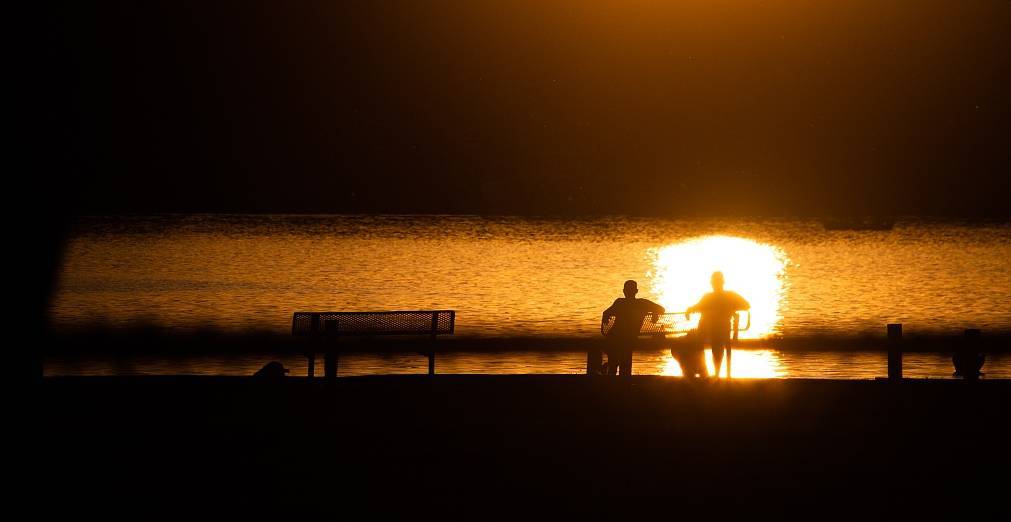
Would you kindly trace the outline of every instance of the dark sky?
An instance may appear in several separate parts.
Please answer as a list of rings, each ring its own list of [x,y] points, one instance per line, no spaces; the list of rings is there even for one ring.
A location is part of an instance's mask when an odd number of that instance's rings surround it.
[[[56,106],[74,108],[61,120],[82,213],[206,211],[354,212],[359,211],[514,213],[540,214],[801,215],[836,213],[936,214],[1008,217],[1011,132],[1011,1],[795,2],[530,1],[238,2],[71,2],[57,12],[51,29],[64,44],[53,58]]]

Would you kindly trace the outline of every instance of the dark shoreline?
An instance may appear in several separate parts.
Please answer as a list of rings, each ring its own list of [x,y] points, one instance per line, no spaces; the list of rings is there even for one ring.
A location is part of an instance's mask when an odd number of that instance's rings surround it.
[[[663,509],[672,515],[705,511],[720,517],[759,513],[824,518],[848,516],[998,514],[1007,483],[988,473],[1011,466],[1005,408],[1011,398],[1011,381],[921,381],[735,380],[730,383],[638,376],[626,380],[577,376],[440,376],[351,377],[332,383],[295,378],[275,383],[240,377],[45,377],[37,387],[36,437],[31,479],[65,508],[119,515],[160,506],[171,511],[210,507],[237,511],[318,509],[333,514],[364,508],[374,513],[420,516],[426,512],[496,518],[513,509],[540,507],[576,514]]]
[[[210,330],[189,330],[185,331],[146,328],[120,329],[71,329],[49,333],[42,341],[42,355],[166,355],[250,353],[304,352],[315,341],[280,333],[261,331],[233,333]],[[560,337],[536,336],[491,337],[442,336],[433,344],[439,352],[469,351],[476,352],[541,351],[578,352],[603,345],[602,337]],[[831,336],[823,335],[738,341],[738,347],[802,352],[837,351],[886,351],[889,346],[883,327],[880,335]],[[342,338],[331,341],[340,343],[343,350],[369,352],[375,351],[404,352],[426,351],[432,342],[428,338],[408,337],[377,337],[373,338]],[[949,353],[961,346],[963,339],[961,333],[949,335],[927,334],[905,334],[902,343],[903,351]],[[981,351],[989,353],[1011,353],[1011,332],[989,332],[984,330],[978,346]],[[639,339],[640,350],[659,349],[679,341],[671,340],[660,342],[650,339]],[[316,346],[325,346],[329,341],[323,341]]]

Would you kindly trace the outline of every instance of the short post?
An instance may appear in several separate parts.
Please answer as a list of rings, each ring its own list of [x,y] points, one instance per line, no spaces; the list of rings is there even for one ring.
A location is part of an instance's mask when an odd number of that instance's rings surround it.
[[[888,378],[897,380],[902,379],[902,348],[901,344],[902,336],[902,324],[887,324],[888,346]]]

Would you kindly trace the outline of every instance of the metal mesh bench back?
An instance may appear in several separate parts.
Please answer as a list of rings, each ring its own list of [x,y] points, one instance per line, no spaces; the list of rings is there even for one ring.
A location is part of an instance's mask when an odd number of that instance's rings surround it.
[[[291,333],[297,336],[320,335],[355,336],[382,335],[434,335],[453,334],[455,326],[455,310],[434,310],[430,311],[348,312],[294,312]]]
[[[651,315],[647,315],[640,326],[639,335],[646,336],[678,334],[690,331],[687,320],[685,320],[683,313],[665,313],[654,323]],[[607,322],[601,324],[601,331],[603,335],[607,335],[615,323],[616,317],[611,317]]]
[[[672,312],[660,315],[660,318],[655,322],[652,321],[652,316],[648,315],[645,317],[639,331],[639,336],[653,336],[683,334],[691,331],[690,323],[685,317],[683,312]],[[747,316],[747,324],[741,328],[739,325],[739,316],[735,314],[734,328],[735,333],[739,331],[745,331],[749,329],[751,321],[750,312],[744,312]],[[606,336],[615,323],[615,318],[611,317],[607,322],[601,324],[601,333]]]

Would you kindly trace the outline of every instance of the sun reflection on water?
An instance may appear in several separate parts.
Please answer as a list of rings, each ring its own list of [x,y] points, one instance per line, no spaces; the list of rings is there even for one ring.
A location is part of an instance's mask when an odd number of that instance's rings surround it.
[[[731,371],[732,377],[741,378],[776,378],[785,377],[786,373],[776,353],[771,350],[760,350],[748,349],[746,350],[733,350]],[[662,375],[679,377],[683,376],[682,368],[676,359],[668,352],[663,355],[659,373]],[[710,376],[714,376],[714,366],[711,349],[705,349],[706,366]],[[726,363],[721,369],[721,377],[726,377]]]
[[[740,333],[741,338],[763,338],[777,333],[781,320],[780,306],[784,295],[785,269],[789,260],[781,248],[744,238],[725,236],[705,236],[654,249],[652,290],[662,305],[670,311],[681,311],[696,303],[705,293],[711,291],[710,278],[713,271],[722,271],[726,279],[726,288],[737,292],[751,303],[751,328]],[[690,327],[697,326],[698,315],[694,315]],[[737,361],[735,356],[735,375]]]

